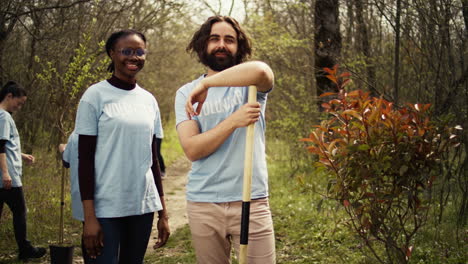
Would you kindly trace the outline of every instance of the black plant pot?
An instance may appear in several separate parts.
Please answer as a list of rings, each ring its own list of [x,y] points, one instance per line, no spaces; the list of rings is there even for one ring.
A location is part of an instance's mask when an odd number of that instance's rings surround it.
[[[50,245],[49,248],[50,248],[50,252],[51,264],[72,264],[73,262],[73,256],[74,246],[68,246]]]

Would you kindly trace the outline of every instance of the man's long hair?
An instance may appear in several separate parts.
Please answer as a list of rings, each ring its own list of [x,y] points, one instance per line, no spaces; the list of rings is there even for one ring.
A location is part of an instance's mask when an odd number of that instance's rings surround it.
[[[236,65],[245,61],[252,53],[251,42],[250,38],[246,32],[234,18],[227,16],[210,16],[205,23],[203,23],[199,30],[195,32],[191,40],[186,49],[187,52],[192,52],[197,54],[199,60],[202,64],[207,65],[206,51],[207,45],[208,40],[210,36],[212,25],[218,22],[227,22],[233,27],[237,34],[238,48],[237,54],[235,56],[235,63]]]

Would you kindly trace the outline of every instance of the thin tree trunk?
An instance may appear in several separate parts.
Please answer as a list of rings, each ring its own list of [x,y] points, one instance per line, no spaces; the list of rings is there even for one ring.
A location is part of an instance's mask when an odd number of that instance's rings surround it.
[[[454,71],[455,65],[452,50],[452,46],[450,38],[450,25],[451,13],[449,4],[445,3],[441,3],[439,7],[441,12],[444,14],[441,18],[441,25],[439,29],[439,34],[441,38],[441,71],[445,71],[440,77],[440,81],[442,85],[436,87],[435,98],[435,110],[436,114],[441,114],[448,111],[444,106],[443,101],[451,87],[450,86],[451,83],[455,78],[456,73]]]
[[[375,97],[379,94],[376,88],[376,78],[375,67],[372,60],[371,50],[368,31],[364,18],[364,14],[363,12],[364,8],[362,0],[355,0],[357,28],[357,32],[360,36],[361,43],[358,43],[361,47],[364,57],[366,64],[367,77],[368,89]]]
[[[464,0],[462,0],[462,2],[463,10],[462,10],[465,26],[464,35],[465,33],[465,39],[468,39],[468,1]]]
[[[401,5],[401,0],[397,0],[396,7],[396,12],[395,33],[395,46],[394,61],[395,59],[394,66],[394,82],[393,99],[395,104],[398,105],[399,99],[399,78],[400,56],[400,27]]]
[[[353,47],[353,33],[354,22],[354,18],[353,1],[351,0],[346,0],[347,9],[348,23],[346,30],[345,42],[348,47]]]

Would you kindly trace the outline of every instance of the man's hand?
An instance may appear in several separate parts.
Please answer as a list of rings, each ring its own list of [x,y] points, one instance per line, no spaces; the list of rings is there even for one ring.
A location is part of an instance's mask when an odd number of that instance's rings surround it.
[[[167,242],[170,235],[170,231],[168,221],[168,217],[160,217],[158,220],[157,226],[158,230],[158,237],[157,241],[153,247],[155,249],[159,248],[165,245]]]
[[[11,189],[12,185],[12,180],[8,172],[2,174],[2,178],[3,188],[9,190],[7,189]]]
[[[245,127],[249,125],[258,121],[260,116],[261,109],[260,108],[260,103],[256,102],[254,103],[247,103],[242,106],[228,118],[233,124],[237,128],[241,127]]]
[[[24,161],[29,165],[33,164],[35,161],[35,157],[33,155],[27,154],[22,153],[21,155],[23,160]]]
[[[208,88],[204,86],[202,81],[201,80],[191,92],[188,97],[186,102],[185,109],[188,117],[190,120],[193,116],[201,114],[202,108],[202,107],[206,99],[208,91]],[[196,111],[194,111],[193,104],[198,103]]]

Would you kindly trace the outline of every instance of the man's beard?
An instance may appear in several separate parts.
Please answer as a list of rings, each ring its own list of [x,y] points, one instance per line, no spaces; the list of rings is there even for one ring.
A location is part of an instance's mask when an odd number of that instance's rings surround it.
[[[219,72],[231,67],[237,64],[236,60],[232,54],[228,51],[224,49],[220,50],[216,50],[209,54],[205,54],[205,62],[206,66],[207,66],[213,70]],[[215,53],[220,53],[218,52],[222,52],[227,55],[225,56],[227,57],[216,57]]]

